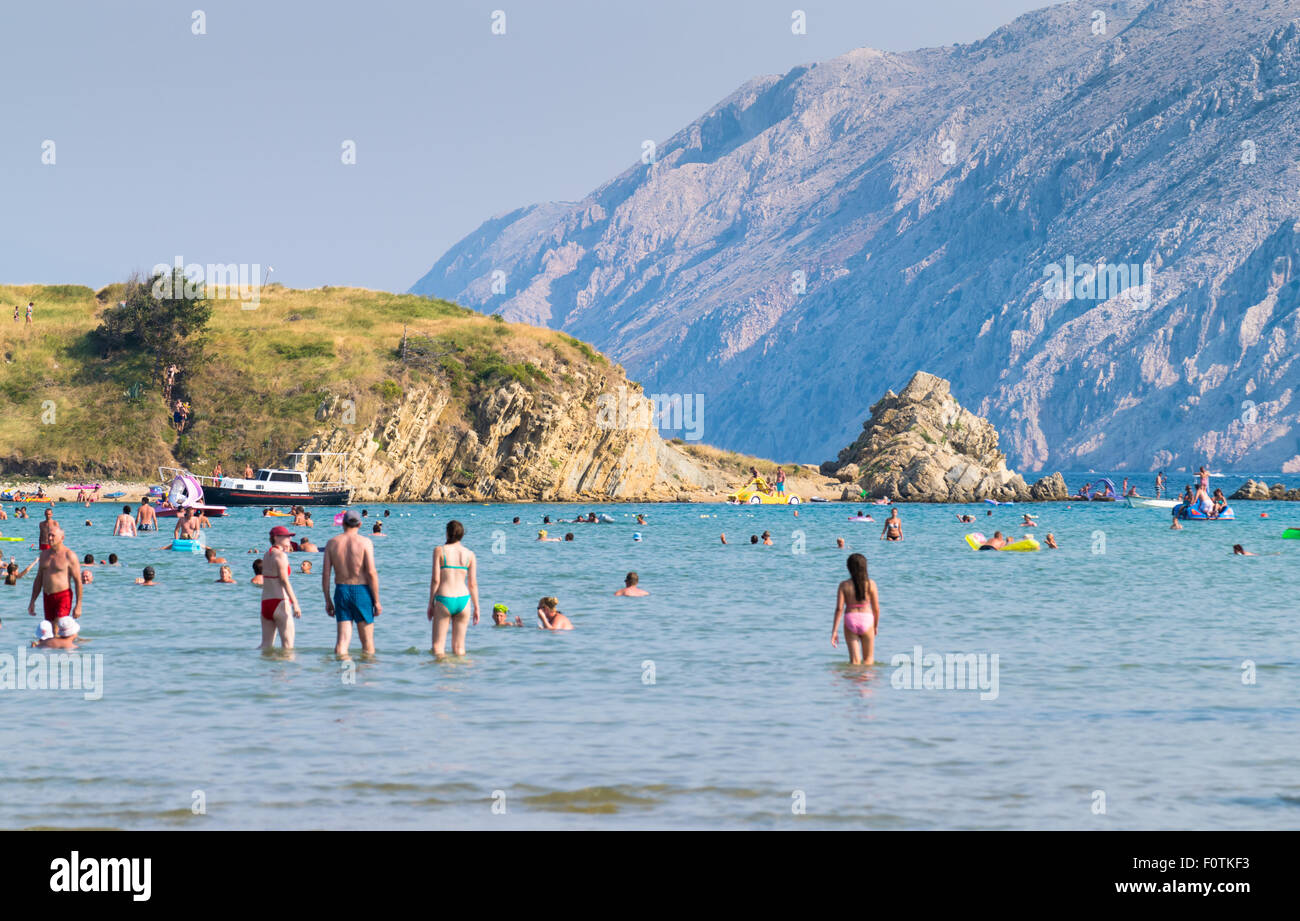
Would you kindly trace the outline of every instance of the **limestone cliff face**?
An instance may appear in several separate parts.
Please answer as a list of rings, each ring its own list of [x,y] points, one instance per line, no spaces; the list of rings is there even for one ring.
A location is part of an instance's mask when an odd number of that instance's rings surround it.
[[[1300,118],[1300,0],[1068,0],[1024,15],[980,42],[901,53],[859,49],[825,62],[754,79],[659,145],[652,163],[635,163],[579,201],[531,207],[490,220],[443,256],[413,288],[513,319],[562,328],[611,355],[654,392],[707,393],[711,439],[720,447],[762,456],[826,456],[853,438],[862,404],[904,379],[897,370],[925,366],[953,381],[973,408],[999,425],[1004,446],[1025,470],[1192,468],[1300,471],[1300,197],[1297,193],[1296,130]],[[1059,291],[1046,283],[1067,266],[1074,277]]]
[[[963,408],[951,395],[949,381],[925,372],[917,372],[899,395],[890,391],[872,407],[861,437],[840,452],[837,461],[824,463],[823,471],[853,485],[845,491],[845,498],[853,498],[864,488],[871,496],[930,502],[968,502],[991,498],[1005,501],[1066,500],[1067,489],[1060,473],[1029,486],[1020,476],[1007,468],[1005,455],[998,449],[998,433],[988,421]]]
[[[322,405],[318,417],[335,427],[309,440],[300,451],[339,452],[343,457],[322,458],[310,468],[313,479],[343,479],[355,487],[354,501],[460,501],[677,500],[695,498],[713,482],[710,474],[660,437],[655,428],[636,424],[637,410],[649,405],[639,390],[613,369],[604,374],[578,374],[565,386],[530,389],[513,380],[464,405],[441,382],[413,386],[366,424],[344,425],[337,399]],[[611,398],[621,412],[601,412]]]

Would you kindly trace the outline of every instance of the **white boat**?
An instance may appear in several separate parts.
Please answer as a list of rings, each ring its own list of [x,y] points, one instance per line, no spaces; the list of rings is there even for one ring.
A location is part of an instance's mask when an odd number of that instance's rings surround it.
[[[1144,498],[1129,496],[1126,500],[1130,508],[1163,509],[1172,509],[1179,504],[1177,500],[1170,499]]]

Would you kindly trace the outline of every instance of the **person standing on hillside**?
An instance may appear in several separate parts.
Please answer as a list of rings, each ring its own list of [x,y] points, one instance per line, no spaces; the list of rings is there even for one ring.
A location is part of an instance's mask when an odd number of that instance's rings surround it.
[[[375,650],[373,634],[374,619],[383,613],[379,595],[379,581],[374,558],[374,546],[371,540],[359,535],[361,519],[355,510],[348,509],[343,516],[343,533],[333,537],[326,543],[322,571],[322,590],[325,595],[327,615],[335,617],[337,625],[336,656],[347,657],[354,623],[365,654],[373,654]],[[334,592],[330,593],[330,572],[334,572]]]
[[[81,617],[82,597],[82,584],[80,566],[75,553],[63,543],[64,533],[61,526],[51,520],[47,532],[48,545],[41,552],[37,574],[34,581],[28,612],[30,616],[35,616],[35,605],[37,596],[43,594],[44,618],[56,626],[61,618],[69,616],[77,620]]]
[[[25,325],[31,325],[33,321],[34,303],[29,301],[26,310],[26,320]]]

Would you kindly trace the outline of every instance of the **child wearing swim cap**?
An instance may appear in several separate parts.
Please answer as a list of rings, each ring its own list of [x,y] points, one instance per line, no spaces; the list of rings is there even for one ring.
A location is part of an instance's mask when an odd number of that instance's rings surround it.
[[[508,618],[509,607],[502,603],[494,604],[492,614],[494,626],[505,626],[524,627],[521,617],[517,616],[514,623],[511,623]]]

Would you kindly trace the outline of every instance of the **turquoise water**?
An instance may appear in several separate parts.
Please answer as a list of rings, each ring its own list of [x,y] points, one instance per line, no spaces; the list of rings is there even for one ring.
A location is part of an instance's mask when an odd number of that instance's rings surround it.
[[[249,585],[251,547],[265,548],[266,521],[254,510],[235,510],[207,534],[232,562],[240,585],[214,584],[218,569],[192,556],[155,551],[162,538],[111,538],[116,504],[56,507],[75,551],[122,555],[124,569],[96,568],[82,620],[87,652],[103,656],[103,695],[92,701],[76,691],[4,690],[0,827],[236,828],[1292,828],[1300,823],[1295,571],[1300,543],[1279,538],[1284,527],[1300,524],[1300,504],[1238,503],[1239,520],[1170,527],[1168,513],[1107,504],[1026,506],[1061,543],[1059,552],[972,553],[961,538],[967,530],[1019,532],[1019,510],[964,506],[980,518],[973,527],[955,521],[956,506],[900,506],[908,540],[886,545],[876,525],[848,522],[853,504],[807,504],[799,508],[684,505],[598,506],[615,524],[550,526],[552,533],[575,532],[574,544],[536,544],[542,514],[575,516],[577,505],[367,506],[373,516],[388,507],[387,538],[377,542],[385,611],[376,628],[378,656],[357,664],[355,684],[344,684],[316,576],[294,577],[305,609],[293,657],[259,653],[258,588]],[[451,516],[463,521],[480,560],[484,621],[470,630],[466,660],[435,662],[425,615],[431,551]],[[846,574],[837,536],[867,554],[883,605],[876,668],[854,668],[828,643],[835,584]],[[998,655],[997,691],[897,688],[892,656],[922,652]],[[0,651],[15,657],[36,619],[25,616],[30,580],[0,588]],[[577,629],[555,635],[535,629],[536,598],[555,593]],[[524,617],[528,629],[491,628],[488,611],[499,600]],[[628,569],[639,570],[648,599],[613,598]],[[34,520],[0,522],[3,534],[35,537]],[[146,562],[158,568],[159,588],[131,584]],[[324,511],[312,534],[320,543],[334,531]],[[748,536],[770,529],[776,546],[750,546]],[[1255,684],[1242,683],[1246,660],[1255,663]],[[1232,557],[1238,541],[1261,556]],[[206,814],[191,809],[200,791]]]

